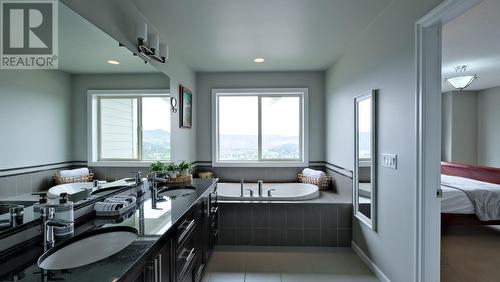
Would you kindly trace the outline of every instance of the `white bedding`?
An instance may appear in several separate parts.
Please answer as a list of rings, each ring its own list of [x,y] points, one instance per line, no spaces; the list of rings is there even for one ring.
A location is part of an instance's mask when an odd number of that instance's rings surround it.
[[[441,185],[442,193],[443,191],[443,196],[441,200],[441,213],[467,214],[475,214],[475,209],[472,203],[466,194],[462,191],[445,186]]]
[[[496,220],[500,219],[500,185],[457,176],[452,176],[441,174],[441,188],[443,192],[443,195],[441,203],[441,212],[444,213],[467,214],[475,214],[482,220]]]

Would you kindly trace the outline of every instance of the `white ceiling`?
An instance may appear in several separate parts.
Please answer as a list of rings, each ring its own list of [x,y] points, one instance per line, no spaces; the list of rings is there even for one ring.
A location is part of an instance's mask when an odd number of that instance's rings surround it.
[[[183,61],[196,71],[259,71],[282,70],[323,70],[329,67],[339,56],[392,0],[212,0],[208,1],[190,0],[130,0],[154,26],[158,28],[171,46],[171,55],[181,56]],[[266,61],[260,65],[253,62],[255,57],[264,57]]]
[[[60,2],[59,7],[59,70],[70,73],[134,73],[159,72],[156,68],[149,64],[145,64],[138,57],[134,57],[130,51],[123,47],[119,47],[118,42],[66,6]],[[109,59],[119,61],[120,65],[111,65],[107,63]]]
[[[453,89],[444,79],[451,76],[455,73],[454,68],[458,65],[469,65],[470,72],[475,73],[479,76],[466,90],[479,90],[494,87],[500,85],[500,0],[485,0],[462,15],[443,25],[443,40],[442,44],[443,48],[443,65],[442,70],[443,76],[443,81],[442,85],[443,91],[449,91]]]

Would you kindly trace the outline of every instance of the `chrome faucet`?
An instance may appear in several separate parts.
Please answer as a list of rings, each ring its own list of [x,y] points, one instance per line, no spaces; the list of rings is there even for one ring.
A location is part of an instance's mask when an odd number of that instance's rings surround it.
[[[272,197],[272,191],[277,190],[275,189],[269,189],[267,192],[267,196],[270,197]]]
[[[248,190],[249,192],[250,197],[253,197],[254,195],[254,191],[252,189],[248,188],[244,190]]]
[[[263,182],[264,181],[260,180],[258,182],[258,193],[259,197],[262,197],[263,193]]]
[[[5,227],[11,227],[9,228],[15,227],[23,222],[24,208],[22,205],[12,204],[0,204],[0,208],[2,211],[4,210],[9,212],[10,216],[10,218],[6,220],[0,220],[0,227],[4,228]]]
[[[40,207],[40,212],[42,223],[42,232],[44,251],[45,252],[52,248],[55,244],[54,233],[54,227],[69,227],[73,222],[65,220],[54,218],[55,209],[55,205],[44,205]]]
[[[243,177],[240,181],[240,197],[243,197],[244,195],[244,181]]]
[[[142,173],[141,171],[137,171],[135,172],[131,172],[129,173],[134,173],[135,175],[135,181],[136,185],[140,185],[142,181]]]
[[[157,201],[161,201],[164,200],[163,197],[159,196],[158,189],[158,183],[161,182],[166,182],[166,180],[159,177],[160,172],[153,172],[153,176],[151,182],[151,189],[150,187],[151,192],[151,196],[154,206]]]

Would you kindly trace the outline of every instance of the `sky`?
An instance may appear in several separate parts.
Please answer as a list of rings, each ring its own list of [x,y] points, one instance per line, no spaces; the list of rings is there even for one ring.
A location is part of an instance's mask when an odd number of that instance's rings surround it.
[[[252,96],[219,96],[219,129],[221,134],[226,135],[258,135],[258,97]],[[298,136],[300,127],[300,99],[297,97],[262,97],[262,131],[263,135]]]
[[[143,113],[142,111],[143,119],[143,130],[152,130],[161,129],[170,132],[170,102],[169,97],[145,97],[142,99],[143,107]]]
[[[359,131],[362,132],[370,132],[371,130],[371,98],[369,98],[359,102],[358,106],[359,120],[358,119],[359,127]]]

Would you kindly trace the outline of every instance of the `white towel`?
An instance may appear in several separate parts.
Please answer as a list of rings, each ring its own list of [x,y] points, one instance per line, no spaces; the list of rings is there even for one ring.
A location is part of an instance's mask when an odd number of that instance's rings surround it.
[[[306,168],[302,171],[302,175],[306,177],[317,178],[321,178],[326,176],[326,173],[322,171],[310,169],[309,168]]]
[[[84,176],[89,174],[90,172],[88,168],[80,168],[76,169],[70,170],[65,170],[59,171],[59,176],[64,178],[69,177],[79,177]]]

